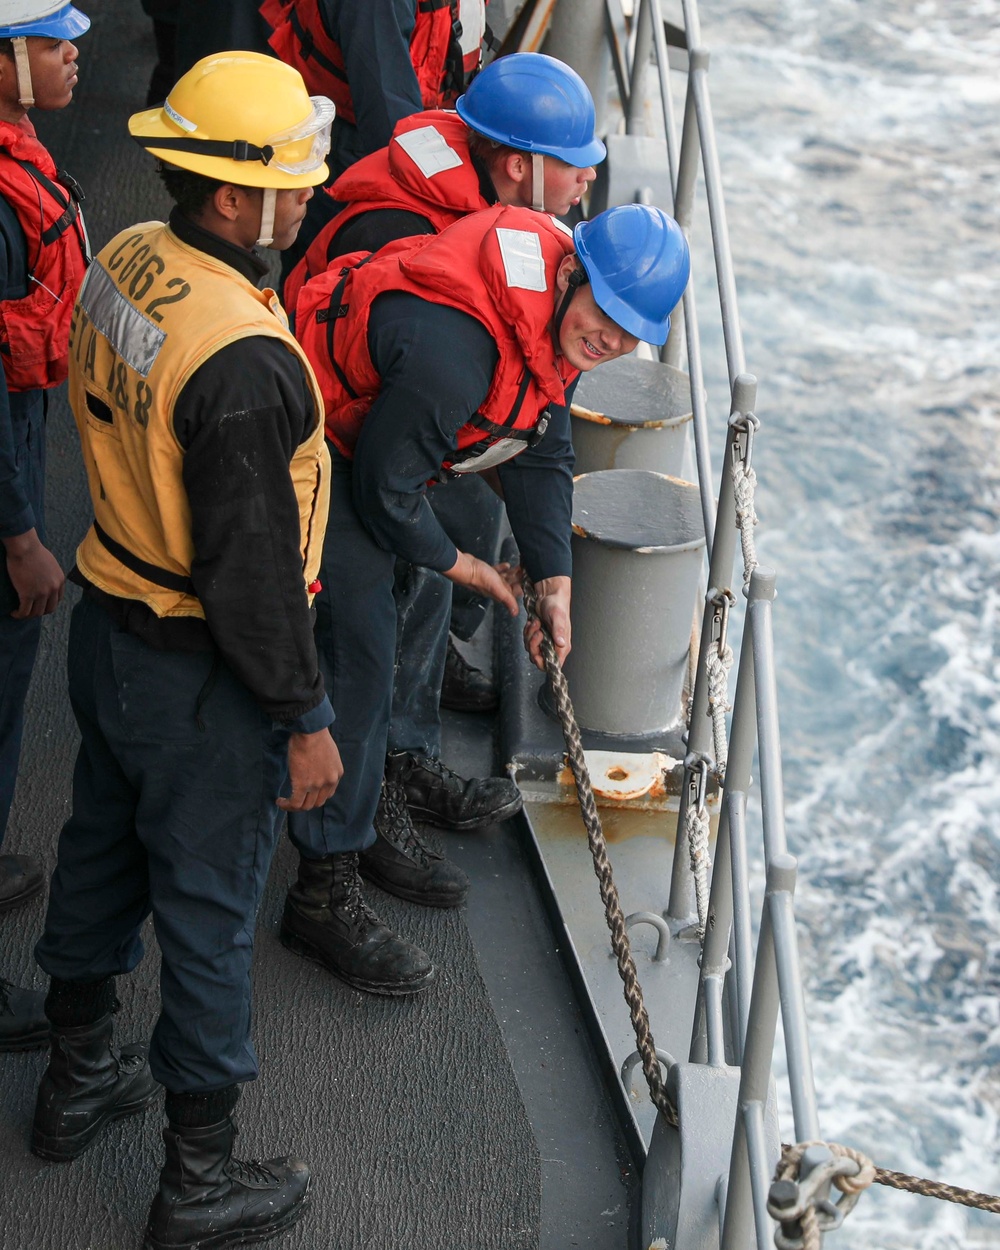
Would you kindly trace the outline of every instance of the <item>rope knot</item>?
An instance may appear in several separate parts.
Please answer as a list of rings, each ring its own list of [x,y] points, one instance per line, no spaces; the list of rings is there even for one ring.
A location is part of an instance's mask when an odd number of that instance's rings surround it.
[[[862,1193],[876,1178],[876,1169],[870,1160],[859,1151],[835,1143],[808,1142],[784,1146],[768,1196],[768,1212],[779,1224],[774,1237],[777,1250],[820,1250],[822,1235],[839,1227]],[[829,1196],[831,1184],[840,1191],[841,1197],[834,1203]]]

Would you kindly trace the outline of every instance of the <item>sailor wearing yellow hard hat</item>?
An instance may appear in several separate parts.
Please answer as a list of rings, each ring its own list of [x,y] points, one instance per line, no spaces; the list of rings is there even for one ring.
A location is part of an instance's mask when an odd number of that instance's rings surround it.
[[[31,1146],[45,1159],[73,1159],[115,1118],[143,1108],[159,1082],[166,1090],[166,1158],[146,1233],[146,1248],[221,1246],[270,1237],[299,1216],[310,1180],[307,1165],[291,1157],[251,1166],[232,1159],[234,1108],[241,1084],[258,1074],[250,1032],[250,971],[255,917],[277,836],[278,810],[307,810],[332,795],[342,772],[314,644],[310,611],[327,517],[329,474],[319,389],[272,290],[258,288],[267,268],[255,245],[288,246],[315,186],[323,180],[332,104],[309,94],[297,72],[268,56],[228,52],[199,61],[175,86],[163,107],[134,115],[129,130],[162,164],[161,176],[175,203],[168,223],[146,222],[119,233],[94,260],[77,302],[71,344],[70,395],[89,479],[95,520],[78,548],[74,576],[85,592],[74,612],[69,655],[71,695],[82,735],[71,816],[63,829],[38,961],[52,978],[54,1053],[40,1088]],[[131,972],[142,957],[141,925],[152,912],[162,956],[161,1009],[147,1060],[139,1047],[120,1054],[111,1046],[115,975]]]

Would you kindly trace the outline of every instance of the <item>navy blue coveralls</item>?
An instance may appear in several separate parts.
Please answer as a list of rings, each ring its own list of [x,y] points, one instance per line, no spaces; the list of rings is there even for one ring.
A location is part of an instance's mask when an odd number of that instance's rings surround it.
[[[321,730],[334,720],[316,660],[312,615],[303,585],[298,504],[286,466],[319,419],[299,361],[277,339],[249,336],[220,349],[191,376],[174,405],[173,428],[184,450],[183,481],[190,505],[195,555],[190,576],[207,618],[158,618],[143,602],[107,596],[73,570],[85,593],[73,613],[69,651],[70,696],[82,739],[74,774],[72,815],[62,830],[44,934],[36,948],[37,961],[48,974],[69,981],[97,981],[132,970],[143,956],[141,925],[151,912],[162,956],[161,1009],[148,1058],[154,1077],[172,1093],[203,1093],[255,1078],[258,1069],[250,1035],[250,974],[255,918],[277,837],[277,798],[286,784],[289,734]],[[169,224],[183,241],[224,261],[255,283],[268,269],[256,254],[226,243],[182,218],[175,208]]]
[[[289,816],[289,836],[307,860],[366,848],[376,840],[372,826],[383,774],[393,689],[397,612],[392,589],[397,557],[414,566],[439,572],[453,567],[458,551],[431,509],[426,486],[456,449],[458,430],[484,401],[499,357],[495,343],[481,322],[465,313],[403,293],[383,293],[370,309],[368,349],[383,386],[365,419],[353,460],[347,460],[330,444],[333,467],[330,513],[320,576],[324,589],[317,597],[317,645],[337,716],[335,735],[345,772],[337,791],[321,809]],[[498,467],[507,513],[525,567],[533,580],[571,574],[572,447],[567,406],[557,410],[539,444]]]
[[[14,537],[35,528],[43,545],[45,541],[44,515],[45,431],[46,394],[44,390],[9,393],[5,381],[0,388],[0,538]],[[7,573],[4,551],[0,543],[0,843],[4,835],[13,798],[22,739],[24,705],[40,637],[41,618],[16,620],[9,614],[18,607],[19,599]],[[28,295],[28,260],[26,240],[15,213],[6,200],[0,197],[0,300],[18,300]]]

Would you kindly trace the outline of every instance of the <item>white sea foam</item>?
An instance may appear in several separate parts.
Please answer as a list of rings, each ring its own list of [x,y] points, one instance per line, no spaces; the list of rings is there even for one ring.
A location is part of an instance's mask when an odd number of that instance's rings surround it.
[[[995,186],[1000,178],[1000,4],[834,0],[823,6],[788,0],[741,4],[701,0],[702,22],[713,53],[711,86],[725,174],[749,369],[759,376],[759,553],[780,575],[775,627],[779,658],[789,841],[800,860],[796,901],[823,1133],[867,1150],[884,1166],[1000,1193],[1000,352]],[[847,1250],[952,1250],[1000,1244],[1000,1218],[879,1188],[864,1199],[829,1244]],[[708,378],[714,411],[727,411],[725,375]],[[708,241],[695,239],[696,273],[710,274]],[[783,1129],[791,1133],[790,1108],[782,1103]]]

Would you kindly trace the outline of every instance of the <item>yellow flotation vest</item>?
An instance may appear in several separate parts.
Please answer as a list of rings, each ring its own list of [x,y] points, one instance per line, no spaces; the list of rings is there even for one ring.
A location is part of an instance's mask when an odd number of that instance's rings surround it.
[[[182,479],[184,450],[174,433],[173,416],[177,396],[199,366],[224,346],[245,336],[275,337],[299,360],[307,378],[317,414],[323,414],[322,398],[311,367],[291,332],[274,290],[259,290],[228,265],[183,242],[163,223],[151,221],[121,232],[102,251],[88,270],[74,310],[70,335],[69,397],[80,435],[96,519],[77,550],[77,566],[90,582],[112,596],[143,601],[160,617],[205,615],[189,578],[194,554],[189,503]],[[311,600],[319,565],[329,506],[330,466],[321,419],[310,436],[295,450],[289,468],[299,507],[304,584]]]

